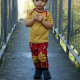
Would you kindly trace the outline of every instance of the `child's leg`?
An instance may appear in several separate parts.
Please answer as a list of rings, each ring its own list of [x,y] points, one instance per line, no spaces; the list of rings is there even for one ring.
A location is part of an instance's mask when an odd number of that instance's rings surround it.
[[[48,43],[45,42],[45,43],[39,45],[38,58],[41,63],[41,64],[43,71],[44,79],[51,79],[50,73],[48,68],[49,66],[48,62],[47,51]]]
[[[38,54],[38,58],[41,63],[41,67],[44,68],[48,68],[49,67],[47,54],[48,43],[46,41],[45,43],[41,43],[39,46]]]
[[[37,44],[29,43],[32,54],[32,59],[34,63],[35,69],[36,67],[34,78],[38,78],[37,79],[41,78],[42,73],[40,61],[38,59],[38,45]]]
[[[34,63],[35,68],[41,68],[40,61],[39,63],[38,56],[38,45],[30,42],[31,43],[29,43],[32,54],[32,59]]]

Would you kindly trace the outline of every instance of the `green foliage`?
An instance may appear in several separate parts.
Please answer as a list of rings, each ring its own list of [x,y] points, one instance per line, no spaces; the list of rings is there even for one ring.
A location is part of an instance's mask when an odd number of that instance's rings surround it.
[[[79,46],[80,42],[80,7],[79,9],[80,5],[80,1],[78,0],[76,1],[70,1],[72,2],[71,5],[71,28],[70,32],[71,30],[70,35],[70,43],[74,45],[79,52],[80,52],[80,44]],[[67,23],[68,9],[68,1],[63,2],[65,1],[63,0],[62,5],[62,24],[61,29],[62,27],[61,31],[62,29],[62,33],[65,38],[67,38],[67,25],[68,21]]]

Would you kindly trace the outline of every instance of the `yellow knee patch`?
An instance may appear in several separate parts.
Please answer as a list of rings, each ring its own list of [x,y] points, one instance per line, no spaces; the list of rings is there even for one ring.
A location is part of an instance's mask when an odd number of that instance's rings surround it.
[[[46,55],[41,53],[38,55],[39,62],[40,61],[41,62],[45,62],[46,60]]]
[[[38,60],[37,56],[32,56],[33,63],[34,62],[38,62]]]

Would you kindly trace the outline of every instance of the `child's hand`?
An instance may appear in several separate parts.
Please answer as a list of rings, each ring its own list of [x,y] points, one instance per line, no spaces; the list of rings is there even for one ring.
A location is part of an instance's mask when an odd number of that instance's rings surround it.
[[[43,16],[39,15],[38,17],[38,21],[41,22],[43,21]]]
[[[38,20],[38,14],[35,14],[33,18],[34,20]]]

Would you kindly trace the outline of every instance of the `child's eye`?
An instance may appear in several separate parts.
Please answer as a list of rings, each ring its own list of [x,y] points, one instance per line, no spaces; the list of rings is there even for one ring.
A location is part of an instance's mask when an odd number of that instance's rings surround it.
[[[40,0],[36,0],[34,1],[38,1]]]
[[[42,0],[42,2],[45,2],[45,0]]]

